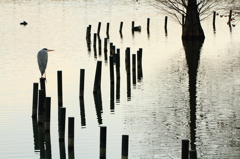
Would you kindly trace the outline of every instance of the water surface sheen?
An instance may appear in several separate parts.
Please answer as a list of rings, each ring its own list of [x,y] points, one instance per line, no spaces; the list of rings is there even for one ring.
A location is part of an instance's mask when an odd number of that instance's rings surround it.
[[[167,35],[165,35],[164,24],[165,15],[160,12],[146,0],[133,1],[127,0],[118,1],[114,0],[55,1],[49,0],[42,1],[38,0],[19,0],[15,1],[1,0],[0,5],[0,57],[1,61],[0,106],[0,156],[5,159],[16,158],[28,159],[49,157],[54,158],[85,158],[92,159],[99,158],[99,125],[107,126],[107,159],[121,158],[121,138],[124,134],[129,135],[129,158],[133,159],[146,158],[156,159],[181,158],[181,139],[191,139],[190,149],[197,149],[198,158],[240,158],[240,111],[239,107],[240,83],[239,79],[240,69],[240,30],[238,25],[230,29],[226,24],[227,18],[216,18],[216,32],[213,31],[211,16],[202,23],[206,38],[204,42],[198,43],[183,43],[181,39],[181,26],[169,17]],[[31,119],[33,83],[39,81],[40,74],[37,63],[37,52],[45,47],[56,51],[49,53],[47,72],[46,94],[51,98],[51,130],[50,135],[45,134],[38,129],[35,122]],[[120,83],[114,83],[114,90],[110,88],[109,65],[109,59],[105,60],[103,47],[99,56],[98,44],[96,54],[92,44],[89,52],[86,41],[86,29],[88,25],[92,26],[91,38],[97,32],[98,22],[102,22],[100,36],[103,46],[106,35],[106,23],[110,23],[108,46],[108,57],[110,41],[120,50]],[[66,117],[75,117],[75,146],[73,154],[68,152],[67,129],[65,144],[58,144],[58,117],[57,70],[62,70],[63,78],[63,105],[66,109]],[[143,48],[142,67],[142,77],[133,84],[133,76],[128,78],[125,67],[125,50],[129,46],[132,54],[136,54],[139,48]],[[96,99],[92,94],[96,65],[98,60],[102,60],[102,73],[100,101],[102,108],[99,113],[96,107]],[[84,116],[80,108],[81,104],[79,100],[79,79],[80,69],[85,69]],[[142,26],[142,31],[132,34],[131,29],[132,21]],[[147,33],[147,18],[150,18],[150,34]],[[119,28],[121,20],[123,24],[122,37],[119,33]],[[41,141],[45,141],[46,152],[41,147]],[[24,20],[29,23],[25,27],[19,24]]]

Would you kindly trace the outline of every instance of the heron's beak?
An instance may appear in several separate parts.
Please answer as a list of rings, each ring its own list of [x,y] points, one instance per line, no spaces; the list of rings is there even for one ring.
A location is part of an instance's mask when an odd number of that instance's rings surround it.
[[[48,51],[54,51],[56,50],[52,50],[48,49]]]

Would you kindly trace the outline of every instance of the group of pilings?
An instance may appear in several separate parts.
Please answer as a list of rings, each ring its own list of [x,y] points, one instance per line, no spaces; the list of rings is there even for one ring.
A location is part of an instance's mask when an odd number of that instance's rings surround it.
[[[234,11],[230,10],[228,15],[227,18],[228,16],[227,26],[228,24],[231,32],[232,26],[235,27],[235,24],[232,24],[232,22],[234,18],[231,16],[233,16],[233,12]],[[215,26],[216,16],[219,14],[215,12],[217,11],[213,11],[213,29],[215,33],[216,31],[216,24]],[[221,15],[220,16],[221,18]]]

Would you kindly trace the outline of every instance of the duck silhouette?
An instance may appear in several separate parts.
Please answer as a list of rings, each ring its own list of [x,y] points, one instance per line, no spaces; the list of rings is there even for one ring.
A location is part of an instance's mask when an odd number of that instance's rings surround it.
[[[26,21],[24,21],[20,23],[20,25],[24,25],[24,26],[28,24]]]

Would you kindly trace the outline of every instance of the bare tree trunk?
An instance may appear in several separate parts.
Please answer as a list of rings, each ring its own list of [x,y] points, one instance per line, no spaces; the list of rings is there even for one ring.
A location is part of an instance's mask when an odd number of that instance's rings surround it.
[[[198,9],[197,2],[196,0],[188,0],[188,3],[186,17],[185,23],[183,27],[182,39],[184,40],[197,39],[203,39],[205,38],[204,34],[200,21]]]

